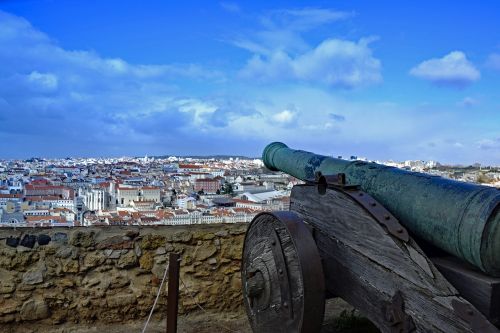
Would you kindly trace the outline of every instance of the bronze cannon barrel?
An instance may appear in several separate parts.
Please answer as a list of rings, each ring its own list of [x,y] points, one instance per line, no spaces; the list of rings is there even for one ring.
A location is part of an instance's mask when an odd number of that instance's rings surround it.
[[[346,175],[347,183],[360,185],[362,190],[368,193],[385,206],[406,227],[415,235],[448,252],[467,261],[492,276],[500,276],[500,190],[496,188],[451,180],[437,176],[403,170],[393,167],[362,161],[347,161],[300,150],[291,149],[283,143],[275,142],[268,145],[263,151],[263,161],[267,168],[276,171],[282,171],[302,180],[314,179],[317,170],[326,175],[342,173]]]

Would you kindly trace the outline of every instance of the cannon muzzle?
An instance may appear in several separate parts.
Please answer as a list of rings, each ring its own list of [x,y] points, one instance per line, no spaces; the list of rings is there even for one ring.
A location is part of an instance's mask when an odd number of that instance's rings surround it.
[[[345,174],[347,183],[360,185],[362,190],[368,193],[381,203],[406,227],[415,235],[448,252],[467,261],[492,276],[500,276],[500,189],[452,180],[440,177],[362,161],[347,161],[300,150],[291,149],[283,143],[275,142],[270,144],[263,150],[263,163],[271,170],[284,172],[304,181],[313,179],[318,171],[325,175]]]

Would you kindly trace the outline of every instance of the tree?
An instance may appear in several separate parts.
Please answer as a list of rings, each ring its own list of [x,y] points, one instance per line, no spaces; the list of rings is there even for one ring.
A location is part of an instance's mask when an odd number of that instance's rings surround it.
[[[477,175],[476,180],[477,182],[482,184],[483,183],[493,183],[494,180],[493,179],[489,177],[485,174],[481,172]]]
[[[232,184],[228,183],[225,183],[223,187],[223,193],[226,194],[232,195],[234,193]]]

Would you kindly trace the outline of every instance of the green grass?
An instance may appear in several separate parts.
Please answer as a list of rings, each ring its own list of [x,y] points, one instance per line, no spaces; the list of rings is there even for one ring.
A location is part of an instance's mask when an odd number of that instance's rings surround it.
[[[334,318],[333,325],[336,331],[341,332],[353,332],[374,333],[378,333],[379,331],[369,320],[363,317],[359,316],[355,314],[355,310],[343,310],[338,318]]]

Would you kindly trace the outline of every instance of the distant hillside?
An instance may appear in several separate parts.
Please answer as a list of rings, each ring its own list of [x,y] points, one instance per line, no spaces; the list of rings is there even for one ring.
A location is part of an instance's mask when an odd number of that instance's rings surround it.
[[[257,158],[259,159],[262,157],[252,157],[237,155],[185,155],[181,156],[175,155],[162,155],[160,156],[152,156],[149,158],[161,159],[165,159],[171,156],[175,156],[181,158],[203,159],[231,159],[229,158],[237,159],[235,158],[246,160],[252,160]]]

